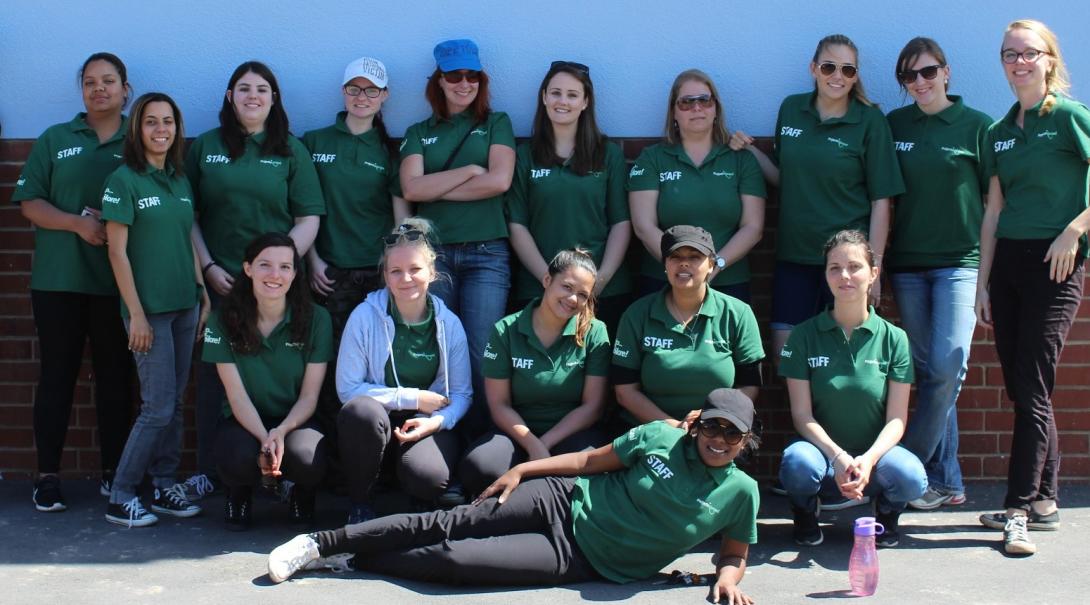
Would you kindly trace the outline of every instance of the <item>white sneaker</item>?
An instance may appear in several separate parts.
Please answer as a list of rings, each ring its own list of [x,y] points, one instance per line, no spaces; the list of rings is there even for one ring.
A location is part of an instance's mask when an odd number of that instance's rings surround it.
[[[1004,527],[1004,549],[1008,554],[1029,555],[1036,553],[1036,547],[1029,538],[1027,523],[1027,516],[1023,515],[1017,515],[1008,518]]]
[[[268,563],[268,576],[275,584],[285,581],[298,571],[305,568],[308,564],[320,559],[317,543],[309,534],[300,534],[289,541],[277,547],[270,553]]]

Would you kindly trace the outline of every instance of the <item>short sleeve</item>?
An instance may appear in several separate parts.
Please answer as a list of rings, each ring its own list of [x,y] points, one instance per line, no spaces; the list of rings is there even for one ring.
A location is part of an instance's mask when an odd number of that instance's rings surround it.
[[[735,511],[733,522],[729,527],[724,527],[724,533],[732,539],[743,543],[752,544],[757,543],[758,539],[756,520],[760,502],[759,495],[755,482],[749,481],[744,494],[734,501]]]
[[[910,384],[914,382],[914,370],[907,335],[903,330],[893,328],[891,352],[887,375],[888,380],[900,383]]]
[[[203,335],[202,361],[213,363],[235,363],[235,356],[222,325],[219,312],[210,316],[206,324]]]
[[[657,163],[655,160],[655,153],[658,146],[656,145],[647,148],[642,151],[633,165],[628,174],[627,186],[628,191],[634,191],[659,190],[659,181]]]
[[[650,435],[661,430],[665,423],[661,421],[654,422],[634,427],[615,439],[612,443],[615,453],[625,467],[630,467],[641,458],[645,450]]]
[[[889,123],[877,108],[869,107],[865,111],[867,115],[867,132],[865,138],[864,159],[868,200],[871,201],[903,194],[905,189]]]
[[[1090,160],[1090,110],[1085,105],[1068,100],[1067,102],[1071,110],[1069,116],[1069,126],[1071,130],[1072,141],[1076,151],[1082,160]]]
[[[751,307],[742,303],[732,326],[734,331],[731,335],[732,341],[732,360],[739,365],[744,365],[754,363],[764,359],[765,355],[757,322]]]
[[[131,190],[126,181],[119,173],[125,168],[120,168],[109,176],[105,184],[101,204],[102,219],[126,225],[132,225],[135,213],[135,200]]]
[[[312,157],[302,142],[290,136],[288,142],[292,155],[288,181],[288,201],[292,217],[318,216],[325,215],[325,204],[316,168],[313,163]]]
[[[740,177],[739,184],[739,193],[745,195],[750,195],[762,198],[767,198],[767,191],[764,177],[759,164],[756,158],[752,153],[743,150],[742,152],[738,152]]]
[[[585,337],[586,356],[585,361],[585,374],[595,376],[608,376],[611,362],[611,349],[605,324],[598,320],[594,320]]]
[[[422,133],[425,129],[426,122],[421,122],[411,126],[406,130],[399,147],[400,160],[412,155],[423,155],[423,147],[421,143],[421,137]]]
[[[806,334],[796,326],[789,336],[788,340],[779,353],[780,359],[778,373],[781,377],[805,380],[810,380],[810,373],[806,358],[808,353],[806,345]]]
[[[630,220],[630,212],[627,200],[626,189],[627,172],[623,154],[619,146],[611,142],[606,142],[605,168],[607,180],[606,199],[606,214],[607,222],[611,226]]]
[[[998,168],[994,144],[996,137],[996,131],[1000,126],[1000,122],[995,122],[986,131],[981,152],[981,161],[983,173],[983,177],[986,183],[993,176],[998,176]],[[987,191],[987,186],[984,190]]]
[[[201,145],[202,137],[198,137],[190,146],[186,154],[184,166],[185,174],[190,183],[195,199],[194,209],[198,212],[203,212],[204,210],[200,193],[200,182],[201,178],[200,163]]]
[[[635,308],[629,308],[622,316],[618,326],[612,353],[612,365],[633,370],[639,370],[642,364],[641,351],[637,345],[639,336],[638,323],[644,319],[641,315],[642,306]]]
[[[51,135],[48,131],[34,143],[17,181],[11,200],[16,203],[31,199],[44,199],[49,201],[50,192],[52,165],[51,159],[52,153]]]
[[[977,144],[976,155],[977,163],[976,168],[982,194],[986,196],[989,187],[990,175],[985,164],[985,154],[988,147],[988,134],[990,122],[982,116],[977,130],[976,143]]]
[[[333,342],[331,317],[326,309],[317,305],[312,305],[313,314],[311,322],[310,339],[307,350],[307,363],[324,363],[333,359]]]
[[[507,114],[502,112],[496,112],[492,114],[490,130],[490,145],[503,145],[516,150],[516,141],[511,120]]]
[[[512,184],[505,195],[508,215],[508,222],[528,226],[529,220],[528,198],[529,194],[529,180],[527,176],[532,166],[532,158],[528,147],[520,147],[517,154]]]
[[[769,158],[775,165],[779,166],[780,160],[779,156],[781,145],[781,132],[782,118],[787,100],[785,100],[779,107],[773,135],[773,144]]]
[[[384,149],[387,153],[389,168],[388,175],[388,193],[392,196],[399,197],[403,196],[400,180],[400,162],[398,157],[389,151],[388,147],[384,144]]]
[[[484,377],[496,379],[510,379],[512,371],[510,348],[508,341],[508,333],[514,325],[501,320],[492,327],[490,337],[482,356],[481,372]]]

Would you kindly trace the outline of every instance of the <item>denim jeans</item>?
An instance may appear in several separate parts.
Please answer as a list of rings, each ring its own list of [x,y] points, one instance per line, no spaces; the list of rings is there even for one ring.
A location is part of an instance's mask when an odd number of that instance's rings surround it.
[[[488,241],[441,245],[438,249],[437,268],[440,278],[431,285],[431,292],[440,298],[460,319],[466,334],[471,364],[474,394],[474,404],[463,420],[463,432],[468,429],[467,435],[474,436],[487,430],[489,422],[484,393],[481,367],[481,358],[494,324],[504,316],[511,281],[509,244],[505,238]]]
[[[133,353],[139,378],[142,403],[139,415],[132,427],[117,469],[110,498],[110,503],[124,503],[136,496],[138,487],[146,473],[151,475],[154,487],[165,490],[176,482],[175,474],[180,461],[183,425],[181,400],[188,380],[199,315],[199,305],[186,310],[148,315],[147,319],[153,332],[152,346],[147,353]],[[126,330],[130,329],[130,320],[125,319]]]
[[[813,512],[817,511],[817,496],[839,497],[839,489],[836,483],[833,465],[816,446],[804,440],[799,440],[790,445],[784,452],[779,476],[793,507]],[[869,482],[863,491],[865,495],[878,497],[877,510],[881,513],[901,512],[908,502],[922,496],[927,487],[927,479],[923,466],[917,457],[906,449],[897,444],[880,458],[872,470]]]
[[[949,267],[917,272],[891,273],[891,281],[903,326],[909,338],[917,381],[917,407],[909,420],[902,444],[924,462],[930,486],[945,493],[964,493],[964,484],[957,456],[958,438],[956,401],[966,374],[971,342],[976,322],[974,306],[978,270],[974,268]]]

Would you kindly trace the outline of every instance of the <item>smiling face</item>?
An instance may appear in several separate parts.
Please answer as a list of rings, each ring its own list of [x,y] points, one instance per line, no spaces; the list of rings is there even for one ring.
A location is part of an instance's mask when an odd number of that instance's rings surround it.
[[[716,116],[716,109],[714,104],[709,107],[703,107],[701,103],[693,103],[691,109],[683,110],[678,107],[675,99],[673,110],[673,117],[683,138],[706,134],[712,130]],[[681,99],[705,95],[713,97],[710,87],[702,81],[696,80],[688,80],[679,87],[677,98]]]
[[[82,94],[85,107],[88,113],[103,114],[120,113],[125,103],[126,92],[125,85],[116,67],[106,60],[96,60],[87,64],[82,76]]]
[[[429,263],[423,247],[418,245],[407,244],[394,246],[386,251],[383,272],[386,284],[395,302],[405,303],[422,299],[426,297],[429,285],[434,280],[435,274],[433,266]]]
[[[853,86],[858,79],[858,73],[854,74],[852,78],[845,77],[842,69],[844,65],[858,66],[858,60],[856,54],[850,47],[840,44],[831,44],[822,49],[818,56],[818,60],[810,64],[810,70],[816,84],[818,95],[831,101],[838,101],[846,99],[850,94]],[[819,68],[822,63],[833,63],[839,66],[831,75],[824,75]]]
[[[736,443],[730,444],[723,433],[737,435],[739,431],[732,423],[725,419],[717,418],[696,422],[690,431],[695,434],[697,447],[700,458],[707,467],[721,467],[729,465],[742,451],[746,443],[746,439],[743,435]],[[713,432],[713,436],[709,437],[705,435],[705,431],[700,426],[702,422],[717,423],[718,427]]]
[[[254,296],[259,302],[281,300],[286,296],[296,275],[296,270],[294,262],[294,251],[288,246],[270,246],[262,250],[254,259],[252,263],[243,262],[243,271],[252,280]]]
[[[1010,85],[1016,90],[1040,91],[1042,95],[1047,89],[1046,76],[1053,68],[1055,59],[1051,55],[1043,54],[1033,62],[1028,62],[1022,57],[1017,58],[1013,64],[1003,63],[1004,71]],[[1029,49],[1048,52],[1049,47],[1042,37],[1032,30],[1021,28],[1009,30],[1004,37],[1002,47],[1003,51],[1011,50],[1018,53],[1022,53]]]
[[[157,166],[161,166],[175,139],[177,128],[173,109],[169,103],[162,101],[146,103],[141,120],[141,139],[148,162]]]
[[[573,266],[568,269],[559,273],[554,276],[547,274],[543,280],[544,292],[542,296],[542,307],[559,319],[567,320],[583,311],[586,307],[591,296],[595,282],[594,274],[581,267]]]
[[[688,246],[684,246],[674,251],[664,261],[668,281],[673,289],[698,288],[705,284],[710,273],[715,265],[713,259],[694,248]]]
[[[542,102],[547,112],[548,118],[556,125],[576,124],[580,116],[587,107],[587,100],[582,82],[571,74],[564,72],[557,72],[548,82],[542,96]]]
[[[869,263],[866,254],[865,248],[859,244],[841,244],[830,250],[826,257],[826,277],[827,283],[837,303],[866,301],[870,287],[878,275],[878,269]]]
[[[438,81],[440,87],[444,94],[448,110],[451,115],[464,111],[473,103],[477,96],[480,86],[479,82],[469,82],[468,78],[463,77],[457,82],[452,84],[446,81],[445,77],[440,77]],[[459,70],[463,75],[467,73],[473,73],[466,70]]]
[[[388,90],[382,89],[378,96],[373,98],[367,96],[365,90],[378,88],[369,79],[362,77],[356,77],[351,80],[342,88],[345,108],[349,115],[362,120],[370,118],[379,112],[388,96]],[[361,89],[359,95],[351,95],[343,89],[350,86],[355,86]]]
[[[930,107],[945,101],[947,97],[946,85],[951,71],[947,65],[939,69],[938,73],[934,79],[929,80],[918,74],[913,82],[905,84],[905,88],[910,96],[922,107]],[[929,53],[923,52],[907,68],[918,71],[928,67],[941,65],[943,63]]]
[[[266,79],[253,72],[247,72],[237,80],[233,87],[226,94],[228,100],[232,105],[239,121],[248,132],[254,133],[263,131],[265,124],[275,100],[272,87]]]

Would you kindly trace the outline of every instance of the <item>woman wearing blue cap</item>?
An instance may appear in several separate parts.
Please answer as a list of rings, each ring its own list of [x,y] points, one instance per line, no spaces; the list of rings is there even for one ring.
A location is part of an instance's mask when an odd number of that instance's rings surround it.
[[[482,394],[480,360],[492,326],[504,315],[510,283],[508,232],[502,197],[511,184],[515,161],[515,141],[511,121],[505,113],[491,111],[488,87],[489,78],[482,68],[475,42],[463,39],[440,42],[433,51],[437,66],[427,83],[425,95],[434,112],[431,117],[408,128],[402,142],[400,179],[404,198],[415,205],[416,214],[433,222],[439,255],[437,269],[448,278],[435,282],[434,291],[462,321],[466,331],[477,392]],[[476,415],[478,424],[483,418],[483,404]]]

